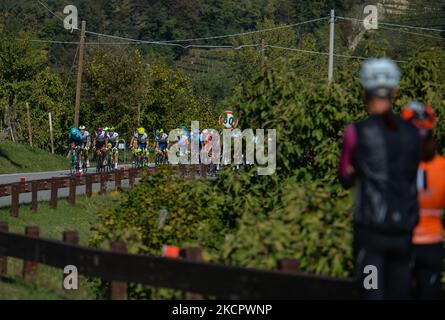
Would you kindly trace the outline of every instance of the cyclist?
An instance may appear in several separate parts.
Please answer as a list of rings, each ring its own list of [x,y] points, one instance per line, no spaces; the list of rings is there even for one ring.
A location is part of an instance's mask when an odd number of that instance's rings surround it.
[[[132,147],[134,155],[139,154],[137,153],[142,152],[146,154],[147,150],[148,135],[146,132],[145,128],[141,127],[139,127],[139,128],[135,130],[133,134],[130,142],[130,146]]]
[[[93,146],[98,157],[101,152],[105,152],[108,144],[108,139],[107,135],[103,129],[102,126],[98,126],[97,129],[94,134],[93,141]]]
[[[167,157],[166,153],[168,146],[168,137],[167,133],[165,133],[163,129],[160,129],[156,131],[155,135],[155,139],[157,146],[158,150],[159,150],[165,159]]]
[[[118,163],[118,150],[117,146],[119,137],[119,134],[116,132],[114,127],[112,126],[108,128],[108,133],[107,135],[108,139],[108,143],[110,150],[111,148],[113,159],[114,165],[114,169],[117,169]]]
[[[79,126],[79,128],[82,135],[82,149],[84,150],[86,159],[86,166],[88,167],[90,166],[88,152],[91,145],[90,133],[87,131],[85,126],[83,125]]]
[[[200,133],[199,129],[195,128],[194,128],[191,133],[190,142],[190,147],[193,157],[194,155],[194,160],[195,164],[198,164],[199,163],[200,155],[199,157],[200,147]]]
[[[443,236],[442,213],[445,206],[445,158],[436,154],[436,145],[433,136],[433,129],[436,123],[436,118],[433,110],[430,106],[422,104],[418,102],[410,102],[401,112],[401,117],[411,122],[419,129],[422,139],[422,154],[418,174],[418,185],[420,213],[419,211],[419,222],[415,229],[413,234],[414,254],[414,276],[416,284],[416,298],[425,299],[438,299],[440,291],[443,254]]]
[[[416,127],[392,112],[392,104],[400,79],[399,67],[389,58],[376,58],[367,60],[361,65],[360,80],[364,90],[364,97],[369,117],[348,126],[345,130],[339,166],[339,178],[344,187],[356,186],[353,223],[354,229],[354,257],[358,283],[363,299],[409,299],[411,273],[412,251],[412,233],[418,221],[418,208],[416,183],[417,169],[420,159],[420,136]],[[372,288],[365,288],[365,280],[369,279],[366,272],[373,272],[377,281]],[[366,271],[365,266],[374,266],[372,270]]]
[[[74,128],[71,128],[68,134],[68,140],[71,156],[73,152],[77,152],[77,163],[79,166],[80,162],[80,158],[82,143],[82,135],[78,128],[72,127]]]

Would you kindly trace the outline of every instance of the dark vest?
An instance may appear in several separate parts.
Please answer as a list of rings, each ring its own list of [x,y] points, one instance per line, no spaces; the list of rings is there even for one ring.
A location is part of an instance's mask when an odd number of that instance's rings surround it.
[[[354,124],[357,134],[357,146],[353,154],[353,161],[357,176],[356,183],[356,195],[354,207],[354,222],[359,226],[365,227],[378,232],[399,233],[411,233],[418,221],[418,208],[416,179],[421,149],[419,131],[410,123],[401,119],[398,115],[372,115],[365,119]],[[392,122],[392,126],[387,124]]]

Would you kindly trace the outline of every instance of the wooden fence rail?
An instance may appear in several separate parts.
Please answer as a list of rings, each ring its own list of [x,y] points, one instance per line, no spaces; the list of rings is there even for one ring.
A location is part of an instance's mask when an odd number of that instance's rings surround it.
[[[126,299],[127,283],[139,283],[159,287],[181,290],[185,292],[185,297],[189,299],[197,299],[202,298],[198,294],[230,299],[357,299],[355,285],[352,279],[341,279],[317,276],[299,273],[293,267],[296,263],[284,263],[288,268],[281,271],[255,269],[235,267],[211,263],[199,262],[201,255],[198,249],[189,249],[183,255],[186,259],[189,255],[191,260],[128,254],[124,243],[114,243],[111,251],[80,246],[75,244],[79,240],[76,233],[65,233],[64,238],[66,242],[37,238],[35,232],[33,236],[22,235],[7,232],[7,224],[0,222],[0,271],[5,269],[2,265],[9,256],[27,261],[26,273],[34,274],[38,263],[62,269],[69,264],[77,267],[79,273],[91,277],[97,277],[109,281],[113,281],[111,288],[114,299]]]

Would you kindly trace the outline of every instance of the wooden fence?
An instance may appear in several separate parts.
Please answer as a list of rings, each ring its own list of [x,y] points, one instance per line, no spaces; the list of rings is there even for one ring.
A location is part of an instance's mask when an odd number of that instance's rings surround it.
[[[293,260],[280,260],[279,270],[266,270],[243,268],[203,262],[200,248],[187,248],[181,250],[181,259],[130,254],[126,253],[126,245],[122,242],[112,242],[110,251],[80,246],[78,244],[79,238],[76,232],[65,232],[63,236],[64,242],[39,238],[39,229],[35,227],[27,227],[24,235],[9,233],[7,223],[0,223],[0,274],[7,274],[7,257],[24,259],[23,274],[25,278],[35,277],[39,263],[62,269],[68,265],[76,266],[80,274],[91,277],[98,277],[110,282],[110,299],[127,299],[127,283],[139,283],[159,287],[181,290],[185,293],[184,297],[188,299],[201,299],[202,295],[228,299],[357,299],[354,280],[316,276],[298,272],[298,263]]]

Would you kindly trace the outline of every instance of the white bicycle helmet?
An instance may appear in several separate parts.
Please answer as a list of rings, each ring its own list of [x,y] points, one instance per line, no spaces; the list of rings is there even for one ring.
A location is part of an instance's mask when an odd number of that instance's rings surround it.
[[[393,88],[396,88],[399,84],[401,75],[397,64],[392,60],[388,58],[372,58],[367,60],[362,64],[360,72],[360,81],[363,87],[366,91],[371,92],[376,95],[382,97],[388,96]]]

